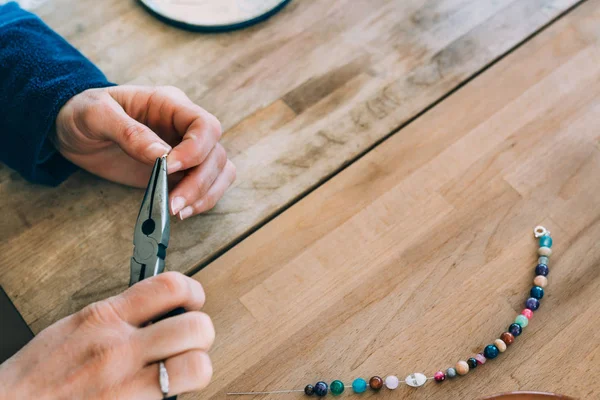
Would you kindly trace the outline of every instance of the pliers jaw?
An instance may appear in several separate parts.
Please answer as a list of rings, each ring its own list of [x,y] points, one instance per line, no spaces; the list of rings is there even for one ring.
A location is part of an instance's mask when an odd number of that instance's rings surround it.
[[[166,155],[156,160],[140,209],[135,227],[133,240],[134,250],[131,260],[130,286],[142,280],[163,272],[165,267],[166,250],[168,246],[170,234],[170,227],[168,205],[168,188]]]

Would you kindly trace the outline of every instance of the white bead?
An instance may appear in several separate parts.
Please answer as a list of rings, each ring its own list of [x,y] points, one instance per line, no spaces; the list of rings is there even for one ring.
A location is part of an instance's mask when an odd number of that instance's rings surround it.
[[[413,373],[405,378],[405,380],[406,384],[412,387],[419,387],[424,385],[427,379],[425,375],[421,373]]]
[[[399,385],[399,380],[397,376],[392,376],[394,375],[390,376],[387,376],[385,379],[385,385],[387,388],[392,390],[397,388]]]

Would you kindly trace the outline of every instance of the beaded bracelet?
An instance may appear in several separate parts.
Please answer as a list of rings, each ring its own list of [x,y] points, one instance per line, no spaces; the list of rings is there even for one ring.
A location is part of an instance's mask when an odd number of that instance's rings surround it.
[[[407,376],[403,381],[396,376],[390,375],[383,379],[379,376],[372,376],[368,382],[362,378],[355,379],[351,385],[346,385],[340,380],[334,380],[329,386],[325,381],[320,381],[313,385],[309,384],[303,389],[282,390],[257,392],[230,392],[226,395],[249,395],[303,392],[309,396],[315,395],[321,397],[325,396],[330,392],[334,395],[341,395],[346,388],[352,388],[354,393],[363,393],[369,388],[374,391],[379,391],[384,386],[391,390],[398,388],[401,383],[414,387],[422,387],[427,381],[434,380],[439,383],[444,382],[447,378],[451,379],[465,375],[472,370],[503,353],[523,331],[540,305],[540,301],[544,295],[544,289],[548,283],[547,276],[549,272],[548,262],[552,252],[551,248],[553,242],[549,231],[541,225],[534,228],[534,236],[539,239],[538,259],[530,295],[525,302],[525,308],[515,319],[506,332],[502,333],[493,343],[486,346],[483,351],[466,360],[458,361],[454,367],[448,368],[444,371],[438,371],[432,376],[428,377],[422,373],[413,373]]]

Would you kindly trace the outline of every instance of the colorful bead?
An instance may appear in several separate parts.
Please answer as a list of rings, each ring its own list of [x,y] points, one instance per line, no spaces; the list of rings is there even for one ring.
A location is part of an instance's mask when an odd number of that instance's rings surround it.
[[[313,385],[308,384],[304,389],[304,393],[309,396],[312,396],[314,393],[314,389]]]
[[[531,320],[533,316],[533,311],[527,308],[525,308],[522,312],[521,314],[527,318],[529,320]]]
[[[478,363],[476,359],[474,358],[469,358],[467,361],[467,363],[470,369],[475,369],[478,365]]]
[[[455,368],[454,368],[451,367],[446,370],[446,376],[451,379],[455,378],[457,376],[457,372]]]
[[[314,392],[317,396],[322,397],[327,395],[328,391],[328,384],[322,381],[318,381],[314,386]]]
[[[535,274],[538,275],[547,276],[549,272],[549,269],[547,265],[543,264],[538,264],[535,269]]]
[[[339,380],[334,380],[330,385],[330,390],[333,395],[338,395],[342,393],[343,393],[345,386],[343,382]]]
[[[516,338],[518,336],[521,334],[522,330],[521,326],[515,323],[514,323],[509,326],[509,331],[512,336]]]
[[[455,369],[458,374],[462,376],[462,375],[466,375],[469,371],[469,366],[466,361],[462,361],[462,360],[456,363]]]
[[[446,375],[444,372],[440,371],[439,371],[434,374],[434,378],[436,382],[442,382],[446,379]]]
[[[385,385],[388,389],[392,390],[396,389],[399,385],[399,378],[396,376],[390,375],[392,376],[387,376],[385,379]]]
[[[497,357],[499,353],[499,352],[495,345],[491,344],[489,345],[487,345],[484,350],[484,356],[488,359],[493,359]]]
[[[486,360],[485,356],[481,353],[478,354],[474,356],[476,357],[474,357],[477,361],[478,364],[481,365],[485,364]]]
[[[547,286],[548,281],[547,277],[542,275],[538,275],[534,278],[533,283],[535,285],[543,288]]]
[[[372,389],[377,391],[381,389],[383,385],[383,381],[381,377],[377,376],[373,376],[369,381],[369,385],[371,388]]]
[[[541,237],[540,236],[539,241],[540,247],[546,247],[551,248],[552,246],[553,241],[551,237],[547,235],[545,235]]]
[[[550,257],[552,253],[552,252],[551,248],[547,247],[541,247],[538,249],[538,253],[541,257],[542,256]]]
[[[539,300],[533,297],[531,297],[526,300],[525,307],[531,309],[532,311],[536,311],[539,308],[540,304]]]
[[[354,380],[352,384],[352,388],[355,393],[362,393],[366,391],[367,387],[367,382],[362,378],[358,378]]]
[[[541,264],[548,265],[549,258],[545,256],[540,256],[538,259],[538,264]]]
[[[531,298],[532,297],[538,299],[538,300],[543,298],[544,294],[544,290],[542,287],[538,286],[533,286],[530,291]]]
[[[498,350],[500,353],[504,352],[507,348],[507,344],[501,339],[497,339],[494,341],[494,345],[498,348]]]
[[[515,323],[521,326],[521,328],[525,328],[528,324],[529,321],[527,317],[523,315],[518,315],[515,319]]]

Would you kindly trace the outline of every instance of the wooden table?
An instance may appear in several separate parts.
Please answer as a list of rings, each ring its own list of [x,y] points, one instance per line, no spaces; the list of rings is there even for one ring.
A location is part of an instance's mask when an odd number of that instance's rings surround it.
[[[403,377],[413,372],[433,373],[469,356],[497,337],[523,307],[536,259],[532,228],[542,223],[551,229],[555,240],[548,293],[524,335],[505,354],[464,378],[438,385],[380,393],[377,397],[468,399],[509,390],[544,389],[589,399],[600,397],[600,384],[595,376],[600,356],[599,314],[600,200],[600,0],[577,1],[371,1],[296,1],[269,22],[237,33],[209,36],[178,31],[151,19],[133,2],[106,0],[87,13],[92,1],[53,0],[36,11],[119,83],[175,84],[221,119],[226,130],[223,142],[238,166],[239,180],[214,212],[173,225],[168,268],[196,275],[208,293],[207,311],[213,316],[219,336],[212,354],[215,365],[214,383],[204,392],[183,398],[224,398],[225,391],[300,388],[309,382],[393,373]],[[79,173],[58,188],[32,187],[5,168],[0,170],[1,208],[0,281],[35,332],[93,301],[124,290],[128,280],[131,232],[141,193]]]

